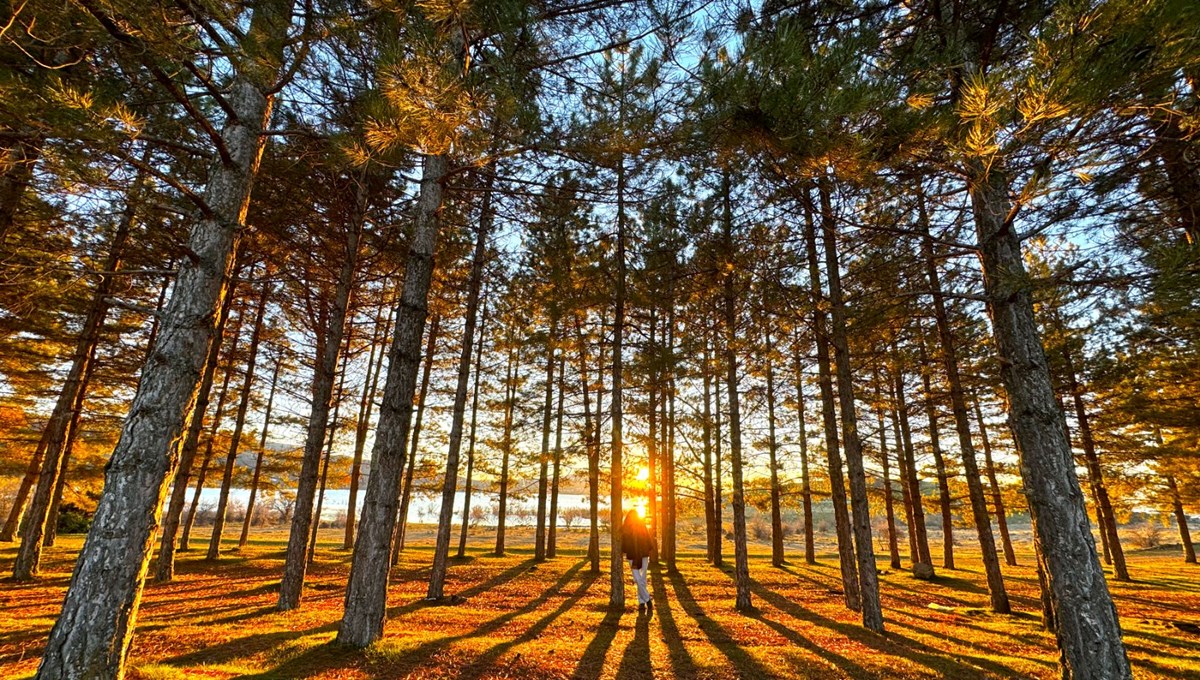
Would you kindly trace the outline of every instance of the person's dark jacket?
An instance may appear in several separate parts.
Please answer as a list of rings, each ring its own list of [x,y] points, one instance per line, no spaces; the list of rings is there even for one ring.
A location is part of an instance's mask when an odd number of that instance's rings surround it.
[[[643,522],[638,521],[626,524],[623,529],[622,542],[622,549],[624,554],[630,561],[633,568],[640,568],[643,560],[651,554],[653,542],[648,530]]]

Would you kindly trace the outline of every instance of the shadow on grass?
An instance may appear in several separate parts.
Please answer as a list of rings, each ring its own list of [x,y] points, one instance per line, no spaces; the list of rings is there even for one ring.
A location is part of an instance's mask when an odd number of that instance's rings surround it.
[[[624,650],[616,677],[622,679],[637,679],[646,678],[651,679],[655,676],[651,663],[649,641],[650,615],[639,615],[636,620],[634,636]]]
[[[620,619],[624,612],[610,609],[608,613],[600,623],[596,634],[585,650],[572,675],[573,680],[596,680],[601,676],[606,656],[619,628]]]
[[[697,623],[699,628],[709,639],[715,648],[725,656],[742,677],[758,678],[775,677],[777,676],[755,659],[734,640],[722,626],[711,619],[699,604],[681,575],[676,574],[668,577],[677,600],[685,612]]]
[[[674,619],[674,615],[669,606],[664,578],[660,570],[656,569],[652,571],[655,614],[659,620],[663,638],[668,648],[669,656],[673,674],[677,677],[692,677],[696,675],[698,670],[694,661],[683,642],[678,626]]]

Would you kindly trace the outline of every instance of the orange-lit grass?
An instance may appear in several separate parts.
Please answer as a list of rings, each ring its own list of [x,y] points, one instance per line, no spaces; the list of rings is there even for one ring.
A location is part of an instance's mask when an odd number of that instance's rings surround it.
[[[131,656],[131,678],[144,678],[636,678],[881,677],[894,678],[1058,678],[1054,639],[1040,628],[1035,574],[1028,553],[1020,555],[1024,566],[1004,569],[1016,615],[991,615],[977,556],[960,549],[961,570],[945,571],[932,584],[915,580],[903,571],[885,571],[882,579],[887,635],[868,634],[841,602],[839,572],[830,549],[811,567],[793,550],[784,569],[770,568],[765,545],[753,548],[754,614],[734,612],[732,574],[704,564],[701,544],[690,536],[680,559],[680,574],[652,573],[656,607],[654,618],[639,617],[631,605],[622,616],[607,612],[608,575],[589,575],[582,551],[584,534],[563,531],[559,558],[537,566],[530,560],[528,529],[516,529],[509,543],[519,546],[503,559],[489,556],[490,535],[479,533],[468,561],[452,563],[447,590],[466,599],[448,607],[422,603],[431,551],[430,531],[414,529],[402,565],[393,573],[386,638],[365,652],[333,646],[350,554],[337,549],[340,531],[325,532],[300,610],[275,613],[275,583],[281,568],[286,534],[275,529],[256,534],[244,554],[227,553],[218,564],[205,562],[201,551],[182,554],[174,583],[146,587]],[[1134,584],[1110,583],[1122,616],[1126,645],[1139,678],[1200,678],[1200,636],[1173,628],[1170,622],[1200,623],[1200,568],[1186,566],[1176,553],[1150,552],[1129,555]],[[28,585],[0,581],[0,678],[30,676],[62,598],[80,537],[66,537],[48,553],[41,581]],[[15,548],[0,548],[0,564],[9,569]]]

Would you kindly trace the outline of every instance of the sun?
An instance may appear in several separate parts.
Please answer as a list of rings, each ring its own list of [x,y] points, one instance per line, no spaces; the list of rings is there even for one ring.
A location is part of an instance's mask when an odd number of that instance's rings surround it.
[[[643,466],[639,468],[636,476],[636,480],[644,482],[649,480],[650,474],[648,468]]]

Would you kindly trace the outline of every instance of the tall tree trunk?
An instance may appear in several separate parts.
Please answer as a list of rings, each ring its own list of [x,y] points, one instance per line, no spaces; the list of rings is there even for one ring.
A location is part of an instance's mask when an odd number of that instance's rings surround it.
[[[829,345],[829,329],[824,306],[821,302],[823,291],[818,259],[816,226],[813,219],[811,206],[806,196],[805,213],[807,231],[806,246],[813,304],[813,326],[816,343],[823,422],[832,502],[834,511],[840,570],[846,607],[854,611],[861,611],[861,601],[850,519],[847,509],[846,489],[842,465]]]
[[[471,416],[468,440],[467,461],[462,518],[457,554],[459,558],[465,557],[466,546],[471,515],[471,499],[473,491],[473,477],[477,436],[477,420],[479,408],[479,401],[485,331],[488,319],[488,312],[485,297],[478,331],[479,336],[475,353],[475,363],[472,394]]]
[[[750,573],[749,575],[741,439],[741,423],[737,358],[738,328],[736,290],[734,277],[737,270],[734,259],[733,218],[729,172],[725,171],[722,179],[723,229],[723,254],[725,274],[723,278],[723,316],[725,336],[724,349],[729,412],[731,474],[733,490],[732,506],[734,518],[736,609],[743,612],[752,611]]]
[[[550,432],[553,419],[555,369],[557,362],[555,351],[557,328],[557,319],[552,316],[547,334],[544,394],[542,413],[541,442],[539,461],[538,494],[535,535],[534,559],[539,562],[546,560],[546,528],[548,493],[548,469],[550,454]]]
[[[940,277],[934,257],[933,244],[923,191],[919,188],[917,194],[920,226],[923,232],[922,251],[934,306],[935,319],[941,347],[943,363],[950,392],[951,406],[956,426],[966,482],[988,587],[992,612],[1008,614],[1011,610],[1001,571],[970,430],[965,394],[960,380],[956,345],[942,291]]]
[[[43,547],[53,547],[56,541],[60,507],[65,489],[65,485],[72,452],[79,430],[86,391],[86,387],[89,383],[94,372],[96,361],[89,361],[81,380],[81,387],[77,394],[70,422],[64,443],[55,486],[50,506],[47,513],[46,525],[43,541]]]
[[[233,432],[231,438],[223,475],[219,500],[206,558],[209,561],[218,559],[234,472],[247,412],[253,391],[253,383],[267,303],[272,287],[264,284],[258,302],[255,320],[251,336],[246,367]]]
[[[550,492],[550,498],[546,554],[548,558],[556,558],[558,513],[562,458],[562,434],[564,414],[564,379],[566,358],[564,349],[560,356],[558,376],[555,436]]]
[[[1010,566],[1017,566],[1017,562],[1009,532],[1005,507],[993,460],[990,440],[978,398],[974,404],[974,409],[978,428],[980,433],[985,462],[985,471],[989,481],[989,485],[993,500],[993,506],[1005,556],[1006,564]]]
[[[282,356],[277,356],[274,367],[266,405],[264,413],[264,418],[259,440],[242,530],[239,538],[238,549],[243,550],[247,543],[250,529],[253,523],[254,514],[261,477],[262,464],[265,455],[274,400],[277,389],[282,363]]]
[[[676,365],[674,344],[675,314],[673,292],[669,297],[669,304],[666,335],[669,372],[666,382],[666,412],[663,422],[665,444],[663,448],[663,475],[666,485],[664,499],[665,528],[663,549],[668,574],[677,574],[676,554],[677,546],[676,533],[677,507],[675,463],[675,437],[676,433],[675,404],[676,385],[675,381]]]
[[[308,560],[308,543],[313,522],[319,524],[319,517],[313,517],[314,499],[317,489],[323,449],[326,439],[336,371],[342,347],[358,263],[361,235],[365,219],[366,187],[359,181],[356,196],[356,207],[347,230],[344,257],[339,271],[326,327],[318,330],[317,353],[312,383],[311,404],[293,514],[277,606],[282,611],[298,608],[302,596]]]
[[[508,356],[506,366],[504,413],[501,443],[501,453],[502,457],[499,484],[496,541],[494,553],[497,556],[504,556],[506,551],[506,532],[509,479],[509,468],[513,445],[514,407],[517,394],[516,381],[519,374],[519,349],[516,345],[511,324],[507,331]]]
[[[190,536],[198,512],[200,500],[214,452],[214,445],[224,414],[224,410],[229,393],[229,386],[234,373],[234,362],[236,358],[237,346],[241,336],[241,330],[244,320],[244,312],[240,312],[233,332],[224,372],[213,417],[205,444],[205,452],[202,459],[191,501],[183,523],[178,550],[185,552],[190,550]],[[192,418],[200,418],[203,414],[195,413]],[[229,295],[234,295],[232,289]]]
[[[801,458],[801,482],[802,508],[804,516],[803,524],[805,552],[805,560],[807,564],[815,564],[815,545],[812,512],[812,494],[808,455],[808,445],[806,427],[805,400],[803,384],[803,369],[800,351],[798,344],[795,354],[795,368],[798,435]]]
[[[1063,354],[1065,360],[1066,376],[1075,411],[1089,479],[1098,503],[1097,514],[1102,534],[1107,536],[1107,541],[1113,562],[1115,578],[1120,581],[1131,581],[1122,547],[1119,538],[1115,516],[1099,461],[1092,433],[1090,420],[1083,397],[1083,390],[1078,380],[1072,354],[1068,348],[1064,347]]]
[[[182,261],[171,300],[163,314],[161,337],[152,352],[106,471],[105,486],[89,533],[81,551],[58,619],[50,634],[37,676],[41,680],[72,677],[117,678],[122,674],[131,639],[152,542],[175,461],[175,443],[187,427],[222,298],[226,294],[237,234],[244,220],[265,137],[261,135],[269,116],[274,88],[292,14],[290,0],[266,0],[255,5],[244,43],[252,46],[250,59],[237,62],[245,68],[235,76],[225,97],[233,111],[222,132],[227,157],[212,165],[204,198],[210,211],[194,224],[188,246],[194,258]]]
[[[769,456],[772,551],[772,564],[776,567],[782,567],[785,561],[781,507],[781,491],[779,479],[778,445],[776,433],[776,400],[773,365],[774,346],[770,333],[770,321],[768,317],[766,335],[767,345],[766,386],[768,425],[768,452]]]
[[[889,379],[890,417],[900,478],[901,498],[905,512],[906,532],[908,541],[910,562],[915,566],[920,560],[920,552],[917,546],[913,508],[908,483],[908,471],[897,410],[894,384]]]
[[[652,543],[650,550],[650,563],[658,564],[658,547],[661,543],[657,481],[659,477],[658,463],[659,383],[659,373],[656,360],[647,377],[647,425],[648,431],[645,445],[647,456],[647,506],[649,534],[658,539]],[[649,345],[649,354],[656,354],[657,313],[653,308],[650,312]]]
[[[626,187],[625,160],[622,154],[617,163],[616,272],[612,350],[610,414],[611,449],[610,504],[610,610],[623,610],[625,601],[624,588],[624,564],[620,529],[623,518],[623,387],[624,383],[623,368],[626,293],[627,277],[625,191]]]
[[[1176,520],[1184,553],[1185,564],[1197,564],[1197,558],[1195,547],[1192,541],[1189,525],[1189,519],[1184,509],[1176,478],[1168,473],[1165,477],[1168,487],[1168,491],[1171,497],[1172,510]]]
[[[943,568],[955,570],[952,501],[949,488],[947,468],[940,444],[940,431],[938,410],[932,389],[932,367],[926,348],[924,327],[918,331],[918,340],[919,354],[922,367],[921,376],[924,389],[924,398],[929,430],[930,450],[935,462],[939,495],[939,504],[941,512],[943,540]]]
[[[904,374],[896,360],[893,378],[893,400],[899,424],[902,446],[897,450],[902,450],[902,471],[907,497],[906,502],[910,516],[909,532],[913,537],[916,549],[916,555],[913,561],[914,575],[930,578],[934,576],[934,571],[926,527],[922,492],[916,470],[915,454],[908,415],[908,407],[905,394]]]
[[[50,429],[44,428],[18,488],[4,526],[0,533],[0,541],[7,542],[13,542],[24,517],[25,506],[33,488],[37,483],[44,457]]]
[[[346,351],[343,355],[339,372],[338,382],[333,402],[333,408],[326,439],[316,500],[306,554],[307,569],[313,565],[323,514],[323,506],[327,488],[328,474],[332,456],[332,450],[338,433],[341,428],[340,410],[344,397],[346,376],[348,371],[349,354],[353,343],[352,333],[355,328],[351,324],[345,341]]]
[[[883,475],[883,487],[888,538],[888,546],[891,568],[896,569],[901,568],[901,561],[898,543],[894,511],[894,494],[892,484],[887,435],[880,385],[882,378],[876,371],[875,376],[876,396],[876,409],[880,446],[880,457]]]
[[[597,404],[595,417],[592,415],[590,401],[590,381],[588,368],[587,345],[582,326],[581,314],[577,312],[575,316],[576,335],[578,344],[579,372],[583,400],[584,422],[584,439],[588,457],[589,536],[588,551],[589,571],[593,574],[600,574],[600,547],[598,506],[599,502],[599,462],[600,440],[599,426],[602,418],[601,389],[597,391]],[[597,378],[602,380],[602,370],[597,370]],[[603,365],[603,356],[598,359],[598,367]]]
[[[64,457],[69,430],[82,405],[95,356],[104,328],[114,290],[114,273],[121,265],[135,217],[135,196],[143,181],[140,172],[127,196],[122,217],[114,231],[102,273],[92,296],[71,360],[70,368],[46,426],[45,443],[39,472],[26,516],[18,525],[21,531],[21,543],[13,566],[13,578],[19,581],[29,580],[37,576],[43,543],[60,475],[65,469]],[[19,504],[14,502],[15,518],[20,516]]]
[[[385,620],[389,567],[389,549],[396,520],[401,466],[406,451],[418,370],[421,362],[421,342],[427,314],[428,298],[433,269],[433,252],[439,230],[444,181],[449,166],[445,155],[426,155],[420,192],[415,210],[415,221],[411,237],[401,301],[396,313],[396,329],[372,455],[371,471],[345,597],[345,609],[337,637],[340,643],[363,648],[381,637]]]
[[[393,565],[397,565],[405,544],[409,510],[413,493],[417,455],[420,443],[426,404],[441,326],[440,316],[435,315],[431,321],[429,330],[420,390],[417,400],[415,418],[413,422],[407,462],[404,471],[404,482],[399,504],[398,516],[392,543],[391,561]]]
[[[347,514],[343,543],[343,550],[352,550],[357,522],[357,497],[361,486],[362,466],[366,440],[370,427],[370,421],[374,406],[385,353],[380,345],[386,341],[387,330],[392,324],[392,309],[387,312],[386,321],[382,308],[376,319],[376,328],[372,337],[366,375],[360,399],[359,415],[356,422],[354,451],[350,479]]]
[[[481,208],[481,218],[477,230],[469,282],[455,393],[446,460],[446,466],[432,568],[427,593],[427,599],[438,600],[442,599],[450,545],[454,506],[467,398],[480,302],[484,262],[491,224],[491,178],[495,174],[490,172]],[[464,513],[464,528],[469,519]],[[467,488],[468,502],[471,489]],[[473,425],[471,447],[473,443]]]
[[[998,352],[1001,377],[1010,401],[1012,423],[1035,530],[1043,548],[1049,589],[1054,599],[1058,638],[1064,657],[1066,675],[1076,678],[1131,678],[1131,673],[1121,636],[1119,621],[1096,552],[1070,446],[1063,428],[1064,418],[1056,402],[1050,374],[1033,309],[1029,277],[1025,269],[1020,241],[1011,217],[1017,213],[1009,197],[1009,179],[997,160],[985,166],[980,159],[968,163],[968,182],[994,339]]]
[[[712,562],[715,567],[723,568],[723,549],[725,537],[723,527],[723,507],[724,503],[722,458],[723,438],[721,395],[721,385],[722,381],[718,375],[714,382],[714,487],[714,523],[716,530],[716,537]],[[717,340],[714,336],[714,351],[718,350]],[[719,360],[714,356],[714,366],[719,365]]]
[[[831,338],[834,351],[843,438],[851,498],[852,523],[857,561],[862,619],[864,627],[878,633],[883,633],[884,624],[879,594],[878,575],[875,559],[869,503],[860,438],[858,432],[845,314],[840,275],[840,261],[837,248],[837,232],[827,187],[822,183],[819,187],[822,221],[822,229],[831,314]]]
[[[712,412],[711,402],[712,394],[712,377],[711,372],[712,360],[709,341],[705,337],[702,359],[701,373],[703,389],[702,416],[703,460],[704,505],[706,537],[706,559],[712,564],[715,553],[715,544],[719,537],[719,529],[715,521],[715,502],[713,471]]]

